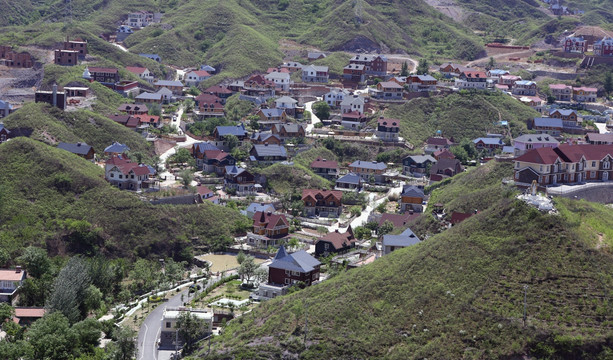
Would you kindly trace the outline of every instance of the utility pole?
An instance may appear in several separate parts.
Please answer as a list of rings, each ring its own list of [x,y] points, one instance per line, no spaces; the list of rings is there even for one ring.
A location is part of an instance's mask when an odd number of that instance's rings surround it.
[[[528,285],[524,285],[524,300],[523,319],[523,324],[524,328],[526,326],[527,314],[527,291],[529,286]]]

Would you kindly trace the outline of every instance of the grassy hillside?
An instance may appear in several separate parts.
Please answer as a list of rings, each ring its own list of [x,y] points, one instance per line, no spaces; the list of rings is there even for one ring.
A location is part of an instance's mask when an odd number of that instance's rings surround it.
[[[610,223],[613,209],[589,203],[562,199],[557,205],[573,212],[561,211],[560,215],[543,214],[514,199],[509,192],[489,199],[488,207],[462,223],[415,246],[392,253],[367,266],[342,273],[329,280],[293,294],[268,301],[248,315],[231,322],[221,337],[213,341],[214,358],[254,359],[299,357],[303,359],[337,358],[436,359],[474,359],[519,358],[527,354],[534,358],[603,359],[611,353],[613,310],[611,295],[613,259],[608,247],[597,249],[590,229],[601,229],[604,244],[611,242]],[[468,186],[461,177],[440,190],[439,200],[452,202],[459,190]],[[502,175],[509,170],[502,166],[489,164],[472,173],[472,178],[495,178],[482,171]],[[527,284],[527,324],[522,324],[524,288]],[[305,303],[308,307],[307,348],[303,343],[305,328]],[[473,184],[472,189],[491,186],[488,181]]]
[[[13,254],[19,254],[21,248],[33,244],[45,247],[52,255],[73,252],[92,254],[99,253],[112,257],[130,257],[137,256],[154,258],[161,254],[173,256],[178,259],[189,260],[193,247],[219,244],[229,240],[231,235],[238,230],[243,230],[248,221],[236,211],[207,203],[196,206],[153,206],[142,201],[134,194],[111,187],[104,179],[103,169],[77,156],[28,138],[16,138],[0,146],[0,161],[2,168],[0,175],[0,246]],[[82,220],[88,223],[75,230],[74,220]]]
[[[40,103],[29,103],[3,120],[5,125],[9,130],[55,146],[59,141],[68,142],[77,142],[82,141],[92,146],[100,154],[104,149],[115,141],[126,144],[134,151],[142,152],[144,154],[151,152],[151,145],[141,136],[132,130],[114,122],[104,116],[85,110],[70,112],[61,111],[49,105]]]
[[[404,104],[390,107],[385,113],[385,117],[401,119],[400,128],[401,136],[411,143],[419,147],[429,136],[433,136],[437,130],[441,130],[444,136],[452,137],[458,142],[464,138],[471,139],[484,135],[488,132],[503,132],[505,129],[497,125],[500,119],[508,121],[513,136],[517,136],[521,132],[527,132],[526,120],[538,116],[537,112],[522,104],[512,97],[499,93],[479,92],[481,93],[458,93],[443,97],[420,98],[414,99]]]

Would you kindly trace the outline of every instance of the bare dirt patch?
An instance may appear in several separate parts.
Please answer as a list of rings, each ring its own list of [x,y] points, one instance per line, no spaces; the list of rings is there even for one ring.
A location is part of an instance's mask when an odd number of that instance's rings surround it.
[[[452,0],[425,0],[426,3],[434,8],[443,14],[451,18],[457,22],[462,22],[467,18],[468,14],[465,10],[458,5]]]

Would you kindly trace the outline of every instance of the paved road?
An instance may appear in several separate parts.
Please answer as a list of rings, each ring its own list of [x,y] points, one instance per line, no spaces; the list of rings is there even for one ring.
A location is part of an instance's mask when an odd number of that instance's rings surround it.
[[[321,122],[321,121],[315,114],[312,109],[312,106],[315,102],[320,101],[320,97],[316,99],[318,100],[305,103],[305,110],[310,112],[311,114],[311,121],[312,122],[307,125],[305,130],[306,134],[310,134],[313,130],[316,123]]]
[[[161,331],[161,323],[164,310],[168,307],[177,307],[182,306],[181,295],[184,295],[185,302],[187,301],[188,288],[182,291],[154,309],[147,317],[144,321],[138,333],[138,351],[137,360],[158,360],[157,341]],[[207,287],[219,279],[213,276],[207,283]]]

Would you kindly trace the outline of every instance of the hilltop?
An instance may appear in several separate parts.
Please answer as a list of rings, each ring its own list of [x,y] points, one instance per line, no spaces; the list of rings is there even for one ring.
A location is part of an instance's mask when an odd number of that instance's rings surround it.
[[[539,116],[537,112],[521,103],[508,95],[495,92],[489,93],[462,92],[441,97],[417,98],[400,105],[392,106],[384,113],[385,117],[399,119],[401,136],[414,145],[420,145],[438,130],[443,130],[445,136],[452,137],[458,142],[463,139],[473,139],[482,135],[486,132],[504,133],[509,129],[513,137],[527,131],[526,121]],[[508,121],[508,129],[499,125],[500,120]]]
[[[139,134],[103,116],[88,110],[81,110],[70,112],[65,112],[44,103],[28,103],[22,108],[4,119],[5,126],[11,131],[55,146],[60,142],[84,142],[94,147],[95,151],[101,154],[105,148],[116,141],[128,145],[133,152],[140,152],[145,155],[153,152],[150,144]]]
[[[174,206],[154,206],[142,201],[136,194],[111,187],[104,179],[104,170],[90,162],[70,153],[31,139],[20,137],[0,145],[0,161],[3,169],[0,173],[0,231],[0,246],[13,254],[18,253],[23,246],[34,245],[46,247],[51,255],[70,253],[91,254],[99,253],[111,257],[147,257],[154,258],[158,255],[172,255],[175,259],[190,260],[194,247],[210,246],[214,248],[220,244],[229,242],[234,233],[244,231],[251,223],[235,210],[207,203],[198,205]]]
[[[613,333],[610,328],[612,308],[609,291],[613,281],[608,275],[613,269],[613,259],[609,250],[613,240],[610,230],[601,234],[604,247],[595,246],[594,236],[581,225],[589,222],[591,230],[608,229],[613,210],[597,204],[561,199],[556,204],[573,212],[561,211],[560,215],[543,214],[513,198],[514,191],[502,191],[498,182],[499,195],[482,204],[481,212],[448,230],[429,238],[418,245],[397,251],[361,268],[350,270],[319,284],[293,294],[267,301],[248,315],[231,322],[222,336],[213,342],[214,359],[278,358],[298,356],[305,359],[334,358],[452,359],[457,358],[515,358],[528,354],[537,358],[596,358],[609,353]],[[445,192],[456,193],[469,181],[485,175],[480,168],[438,189],[440,200],[450,202]],[[527,284],[527,325],[522,324],[524,288]],[[304,347],[305,303],[308,307],[308,348]],[[481,195],[478,189],[496,185],[475,183],[473,196]],[[489,172],[507,171],[502,167],[487,164]]]

